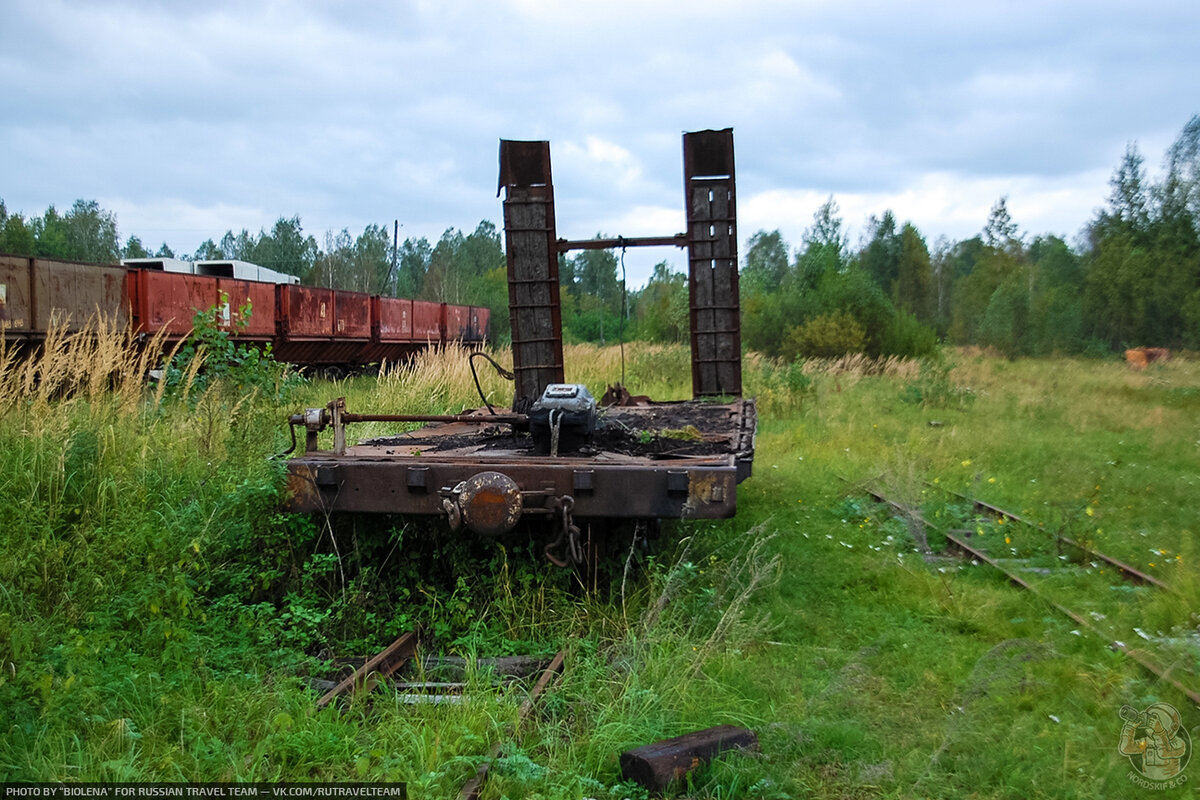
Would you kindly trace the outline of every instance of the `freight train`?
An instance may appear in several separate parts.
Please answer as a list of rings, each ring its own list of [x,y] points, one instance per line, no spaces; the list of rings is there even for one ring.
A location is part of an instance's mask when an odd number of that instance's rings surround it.
[[[168,343],[185,337],[192,331],[195,314],[212,310],[217,326],[239,342],[270,345],[277,360],[336,372],[378,362],[403,360],[424,347],[451,342],[477,344],[487,339],[490,313],[487,308],[388,297],[300,285],[295,277],[238,261],[187,262],[170,259],[137,259],[121,265],[100,265],[0,254],[0,332],[9,342],[36,346],[55,325],[76,331],[97,313],[122,326],[129,325],[140,336],[162,335]]]

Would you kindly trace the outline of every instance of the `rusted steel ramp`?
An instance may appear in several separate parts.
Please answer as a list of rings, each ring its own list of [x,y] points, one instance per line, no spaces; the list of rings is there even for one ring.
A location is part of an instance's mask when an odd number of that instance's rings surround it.
[[[554,553],[579,553],[582,529],[607,521],[731,517],[736,511],[736,486],[751,474],[757,418],[753,399],[742,399],[733,131],[726,129],[683,134],[686,232],[652,237],[576,240],[557,238],[549,142],[501,140],[498,194],[503,192],[514,384],[513,407],[438,417],[416,414],[351,414],[340,399],[290,418],[293,429],[304,428],[305,451],[289,461],[289,508],[297,511],[394,513],[442,517],[452,530],[463,526],[483,536],[500,535],[522,522],[539,528],[551,541],[546,554],[555,562],[574,560]],[[633,404],[600,408],[586,386],[564,383],[558,258],[571,250],[674,245],[688,252],[693,399],[663,404],[633,397],[622,387],[613,395]],[[432,423],[422,428],[353,444],[346,426],[360,422]]]
[[[564,382],[558,261],[549,143],[545,141],[518,141],[502,140],[500,150],[500,189],[505,191],[504,218],[515,387],[513,409],[522,411],[540,397],[547,385]]]
[[[684,151],[692,370],[694,397],[742,395],[740,324],[734,155],[732,129],[684,134]]]

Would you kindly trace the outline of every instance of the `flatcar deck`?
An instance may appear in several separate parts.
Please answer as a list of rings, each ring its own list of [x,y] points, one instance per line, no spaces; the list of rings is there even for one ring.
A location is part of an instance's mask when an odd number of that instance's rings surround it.
[[[592,441],[575,452],[553,457],[534,453],[533,439],[502,424],[487,424],[486,413],[478,415],[482,422],[455,422],[430,425],[408,432],[366,440],[340,454],[330,450],[312,450],[288,461],[289,508],[301,511],[355,511],[446,516],[445,502],[461,483],[482,472],[498,472],[513,478],[520,490],[524,515],[553,514],[568,497],[577,518],[724,518],[736,511],[736,485],[751,474],[756,417],[753,399],[726,404],[692,401],[607,409]]]

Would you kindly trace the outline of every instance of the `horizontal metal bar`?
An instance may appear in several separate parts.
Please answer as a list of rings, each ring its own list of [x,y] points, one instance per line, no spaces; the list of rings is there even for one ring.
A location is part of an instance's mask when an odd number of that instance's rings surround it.
[[[370,422],[456,422],[479,423],[524,423],[528,421],[525,414],[486,414],[432,415],[410,414],[388,415],[354,414],[346,413],[341,415],[341,419],[347,423]]]
[[[672,236],[658,237],[634,237],[600,238],[588,240],[571,240],[561,239],[557,240],[557,247],[560,253],[574,250],[591,250],[651,246],[674,246],[682,248],[687,246],[687,236],[681,233]]]

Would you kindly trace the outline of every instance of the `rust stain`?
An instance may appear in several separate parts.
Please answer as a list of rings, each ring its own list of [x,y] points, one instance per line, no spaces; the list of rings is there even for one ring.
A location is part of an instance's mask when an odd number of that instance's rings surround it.
[[[301,464],[291,463],[287,478],[287,492],[288,498],[287,505],[296,508],[319,508],[321,504],[321,498],[316,482],[315,468]]]

